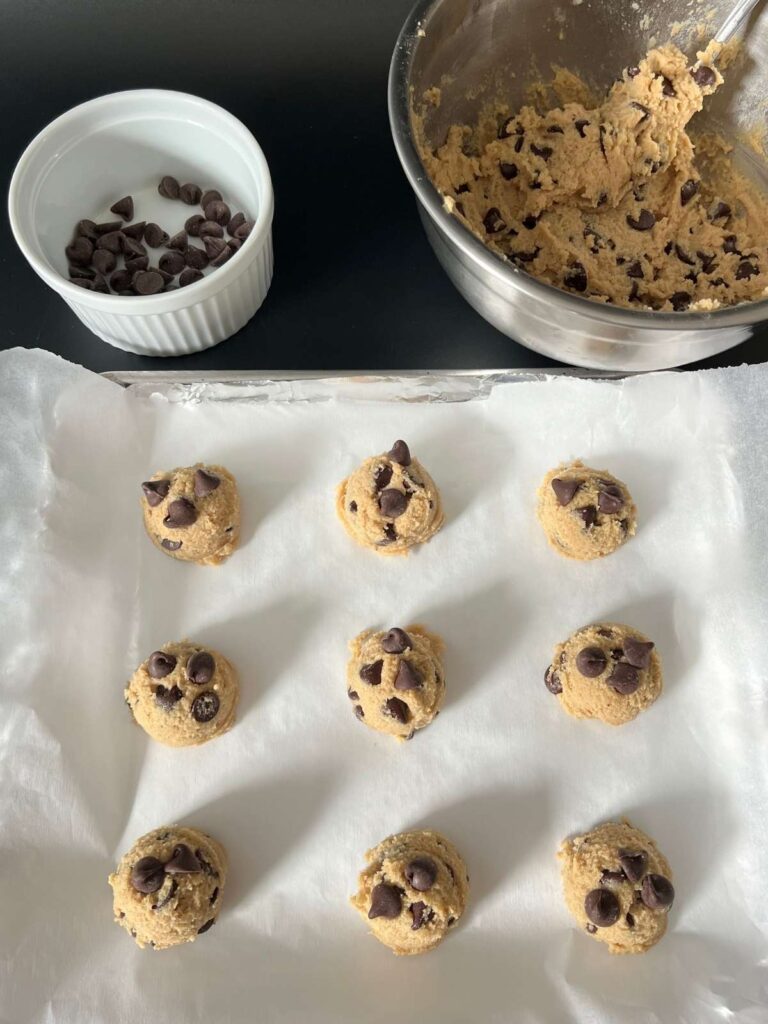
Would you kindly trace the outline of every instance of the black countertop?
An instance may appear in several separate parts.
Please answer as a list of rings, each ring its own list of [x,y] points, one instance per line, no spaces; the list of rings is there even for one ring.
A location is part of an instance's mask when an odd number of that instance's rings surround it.
[[[27,265],[10,232],[6,216],[0,240],[3,298],[0,347],[40,346],[94,369],[274,369],[509,368],[556,365],[509,340],[479,317],[456,292],[437,263],[420,227],[413,196],[394,152],[387,119],[386,86],[390,55],[412,0],[98,0],[6,0],[0,7],[0,36],[4,44],[0,106],[4,134],[1,177],[7,188],[14,165],[28,141],[56,115],[98,94],[140,87],[170,88],[201,95],[227,108],[251,129],[265,151],[275,185],[275,277],[268,298],[256,317],[231,340],[194,356],[160,360],[123,353],[92,335]],[[727,365],[765,360],[768,327],[728,353],[697,365]]]

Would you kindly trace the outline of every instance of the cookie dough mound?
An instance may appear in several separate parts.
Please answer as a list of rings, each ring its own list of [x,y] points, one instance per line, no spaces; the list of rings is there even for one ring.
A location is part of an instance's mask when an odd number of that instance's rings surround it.
[[[585,834],[564,841],[559,852],[565,901],[571,913],[582,928],[596,940],[607,944],[611,953],[639,953],[647,951],[661,939],[667,929],[667,915],[674,898],[670,866],[651,838],[625,820],[605,823]]]
[[[155,949],[163,949],[193,941],[212,927],[218,915],[227,872],[227,859],[223,847],[208,835],[195,829],[178,826],[165,826],[142,836],[123,857],[108,881],[113,890],[113,908],[116,922],[130,933],[139,947],[150,946]]]
[[[337,491],[337,512],[350,536],[359,543],[382,554],[407,554],[412,547],[427,541],[441,528],[444,519],[440,495],[434,482],[419,461],[412,458],[407,444],[399,439],[389,452],[368,459],[349,477],[340,484]]]
[[[438,714],[445,693],[445,680],[441,658],[444,647],[443,640],[419,625],[409,625],[406,630],[396,627],[384,632],[365,630],[350,643],[351,656],[347,670],[347,695],[354,704],[354,711],[359,720],[371,728],[402,739],[411,739],[414,732],[427,726]]]
[[[223,466],[199,464],[158,473],[142,484],[142,505],[145,527],[151,540],[160,550],[174,558],[206,565],[218,565],[229,557],[237,545],[240,527],[239,498],[235,478]]]
[[[610,554],[635,535],[637,511],[626,485],[606,471],[591,469],[578,460],[571,463],[562,465],[548,473],[538,491],[538,517],[552,547],[560,554],[576,560],[590,560]]]
[[[555,648],[552,661],[545,674],[545,683],[549,691],[557,696],[564,709],[576,718],[595,718],[611,725],[621,725],[633,719],[657,699],[663,688],[661,660],[652,641],[636,630],[620,623],[599,623],[583,627]]]
[[[416,830],[390,836],[365,855],[368,865],[359,876],[359,889],[351,902],[368,922],[373,935],[398,955],[411,955],[423,953],[435,948],[456,925],[465,909],[469,891],[469,880],[465,864],[455,847],[436,831]]]
[[[221,653],[185,640],[167,644],[150,655],[133,674],[124,693],[125,699],[137,722],[153,739],[170,746],[200,745],[227,731],[234,723],[239,692],[238,676],[234,667]]]

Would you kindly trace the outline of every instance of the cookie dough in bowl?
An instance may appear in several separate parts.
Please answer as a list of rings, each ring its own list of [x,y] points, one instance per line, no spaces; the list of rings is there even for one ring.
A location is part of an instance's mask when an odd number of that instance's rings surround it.
[[[469,891],[469,877],[463,860],[454,846],[439,833],[428,830],[414,830],[390,836],[365,854],[368,865],[360,874],[358,891],[350,902],[366,920],[373,935],[397,955],[414,955],[427,952],[435,948],[457,924],[466,907]]]
[[[227,872],[227,858],[223,847],[212,837],[196,829],[179,826],[164,826],[142,836],[124,856],[108,880],[112,888],[115,921],[131,935],[139,947],[149,946],[158,950],[193,941],[212,927],[218,915]]]
[[[667,928],[668,914],[675,896],[670,866],[652,839],[625,819],[619,822],[607,822],[582,835],[563,841],[559,852],[565,901],[569,910],[581,928],[599,942],[607,944],[610,952],[619,954],[642,953],[654,946],[663,936]]]
[[[351,656],[347,668],[347,693],[358,719],[372,729],[395,737],[400,740],[411,739],[416,731],[430,724],[439,712],[445,692],[445,677],[442,662],[443,640],[420,625],[410,625],[405,629],[395,627],[385,632],[365,630],[350,643]]]
[[[558,467],[547,474],[538,492],[538,517],[550,544],[560,555],[577,560],[592,560],[612,553],[636,533],[637,510],[626,485],[605,470],[594,470],[577,460]]]
[[[235,478],[222,466],[199,463],[190,467],[182,467],[166,472],[159,472],[142,484],[142,506],[146,531],[157,548],[174,558],[206,565],[218,565],[229,557],[237,545],[240,527],[240,512],[239,497]]]
[[[661,660],[653,642],[641,633],[624,624],[608,622],[589,625],[577,631],[555,649],[552,661],[545,674],[545,683],[549,691],[557,696],[563,708],[573,717],[598,719],[610,725],[621,725],[630,721],[656,701],[663,688]]]
[[[239,693],[238,675],[233,665],[219,652],[187,640],[167,644],[151,654],[134,672],[125,691],[125,699],[137,723],[154,739],[164,744],[177,747],[203,744],[227,731],[234,723]]]
[[[412,548],[429,540],[442,526],[444,517],[440,495],[434,482],[419,461],[412,458],[407,443],[398,439],[390,451],[368,459],[349,477],[340,484],[337,490],[337,512],[348,534],[360,544],[382,554],[407,554]]]

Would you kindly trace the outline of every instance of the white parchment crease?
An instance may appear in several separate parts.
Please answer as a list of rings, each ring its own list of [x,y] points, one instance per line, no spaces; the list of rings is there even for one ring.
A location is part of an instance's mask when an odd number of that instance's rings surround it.
[[[18,351],[0,354],[0,603],[0,1021],[4,1024],[255,1022],[259,1024],[526,1024],[530,1022],[763,1022],[768,1021],[768,697],[768,369],[764,366],[633,378],[622,383],[573,380],[496,384],[469,401],[431,402],[441,383],[403,384],[406,403],[361,382],[282,385],[253,399],[197,389],[193,403],[134,393],[44,353]],[[677,895],[666,939],[644,957],[614,957],[578,930],[564,908],[555,853],[562,837],[623,814],[654,837],[672,864]],[[154,827],[177,821],[214,833],[230,852],[231,872],[217,926],[190,946],[159,953],[138,950],[112,920],[108,872],[136,837]],[[472,881],[471,904],[459,928],[439,950],[420,958],[397,959],[373,939],[348,903],[365,850],[390,833],[416,825],[442,829],[464,854]],[[237,664],[243,681],[239,719],[232,732],[200,749],[165,749],[134,725],[121,697],[126,678],[160,644],[183,636],[219,648]],[[345,693],[346,644],[361,628],[423,623],[446,638],[447,699],[439,720],[401,746],[358,723]],[[568,718],[542,684],[552,647],[580,625],[602,619],[627,621],[657,641],[667,685],[656,706],[620,729]],[[442,489],[447,526],[427,547],[407,559],[383,559],[353,545],[334,516],[334,485],[368,455],[386,449],[403,436]],[[199,461],[225,463],[239,480],[244,510],[242,548],[218,570],[163,558],[142,533],[138,484],[153,472]],[[638,536],[619,552],[594,564],[568,563],[549,550],[534,515],[535,489],[549,467],[576,456],[627,481],[639,508]]]

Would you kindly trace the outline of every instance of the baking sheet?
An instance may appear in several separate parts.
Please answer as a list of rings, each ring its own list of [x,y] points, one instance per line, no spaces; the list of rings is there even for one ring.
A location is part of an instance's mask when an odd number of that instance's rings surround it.
[[[121,387],[47,354],[20,350],[0,355],[0,468],[5,509],[0,522],[3,676],[0,686],[0,1022],[222,1021],[291,1024],[619,1021],[765,1022],[768,1018],[766,663],[768,369],[764,366],[598,382],[562,378],[520,383],[497,375],[226,383]],[[677,897],[666,939],[644,957],[616,957],[578,932],[563,906],[555,852],[563,836],[624,813],[655,838],[673,865]],[[230,851],[231,873],[217,927],[192,945],[160,953],[138,950],[112,922],[107,873],[137,835],[168,821],[194,824],[215,834]],[[394,958],[347,905],[365,850],[393,831],[415,826],[438,827],[463,851],[472,879],[471,905],[459,928],[439,950],[420,958]],[[199,749],[162,749],[133,725],[121,698],[124,682],[138,662],[163,642],[186,635],[218,648],[234,660],[243,678],[239,721],[229,734]],[[362,628],[421,621],[446,637],[447,700],[439,720],[401,746],[356,722],[345,693],[346,642]],[[652,709],[622,729],[569,719],[541,680],[554,644],[580,625],[601,618],[626,620],[656,640],[664,661],[667,690]],[[448,523],[427,547],[407,559],[381,559],[353,545],[334,517],[333,488],[365,455],[388,448],[396,437],[405,437],[441,487]],[[239,477],[244,509],[242,548],[219,570],[162,558],[142,533],[137,484],[153,471],[199,460],[222,462]],[[546,545],[533,514],[535,488],[548,467],[577,456],[628,481],[640,511],[639,535],[611,558],[584,565],[561,560]]]

